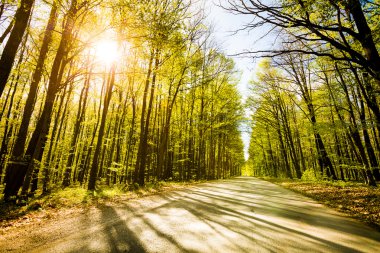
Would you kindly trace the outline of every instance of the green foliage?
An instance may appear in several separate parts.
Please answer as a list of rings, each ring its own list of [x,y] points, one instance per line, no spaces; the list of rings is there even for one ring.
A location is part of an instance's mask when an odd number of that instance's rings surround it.
[[[33,177],[39,178],[31,183],[33,187],[24,186],[28,191],[33,188],[33,194],[46,193],[63,185],[68,187],[61,191],[53,191],[50,202],[55,205],[74,205],[98,199],[111,199],[129,189],[136,192],[145,191],[143,184],[153,191],[163,187],[159,181],[164,180],[180,181],[224,178],[240,174],[240,168],[244,162],[244,147],[239,129],[244,114],[240,95],[237,88],[238,78],[233,60],[225,55],[212,40],[212,35],[196,4],[187,1],[159,0],[149,1],[117,0],[92,5],[85,1],[67,1],[66,6],[58,5],[57,25],[51,43],[42,46],[46,25],[47,12],[52,10],[49,3],[43,2],[35,7],[27,38],[18,65],[13,68],[14,81],[19,80],[19,85],[9,82],[6,88],[6,96],[1,97],[0,102],[4,107],[0,121],[0,137],[10,141],[0,148],[5,151],[0,160],[5,163],[10,159],[15,140],[22,140],[18,136],[24,108],[32,108],[29,126],[22,129],[31,140],[42,140],[41,145],[26,141],[27,145],[39,147],[36,153],[26,146],[19,150],[28,150],[37,156]],[[25,105],[24,99],[29,96],[29,85],[41,48],[47,47],[47,57],[42,64],[43,76],[33,103]],[[54,91],[55,102],[46,106],[46,91]],[[47,88],[56,76],[60,85],[59,89],[41,88],[43,83]],[[106,56],[111,55],[111,45],[116,45],[118,58],[108,60]],[[65,34],[63,56],[55,57]],[[46,108],[53,109],[44,121],[40,115]],[[97,190],[89,193],[82,189],[83,184]],[[61,66],[53,73],[60,72],[52,75],[53,66]],[[62,59],[61,64],[53,64],[56,59]],[[140,164],[142,173],[137,173]],[[147,180],[139,180],[135,177],[142,177]]]
[[[139,184],[135,182],[135,183],[132,184],[130,189],[133,190],[138,190],[140,188]]]
[[[244,176],[254,176],[254,170],[253,165],[251,161],[252,160],[247,160],[249,161],[246,161],[242,167],[242,170],[241,175]]]
[[[321,172],[317,172],[313,169],[308,169],[304,171],[302,175],[301,180],[305,181],[316,182],[321,180],[322,178],[322,177],[320,173]]]
[[[73,206],[84,203],[88,203],[91,200],[92,196],[96,196],[96,193],[92,193],[83,188],[77,187],[66,187],[68,188],[58,190],[45,197],[40,200],[42,202],[46,205],[50,207],[71,206]]]

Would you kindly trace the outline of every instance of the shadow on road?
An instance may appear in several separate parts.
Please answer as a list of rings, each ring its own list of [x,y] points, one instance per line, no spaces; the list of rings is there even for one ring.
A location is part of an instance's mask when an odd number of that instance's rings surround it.
[[[376,252],[380,247],[380,233],[356,221],[347,218],[309,199],[267,182],[251,178],[238,178],[214,183],[202,184],[187,190],[167,193],[138,200],[118,206],[101,206],[80,222],[86,230],[74,232],[72,236],[52,245],[51,250],[45,252],[131,252],[135,253],[146,252],[231,252],[238,253],[267,252]]]

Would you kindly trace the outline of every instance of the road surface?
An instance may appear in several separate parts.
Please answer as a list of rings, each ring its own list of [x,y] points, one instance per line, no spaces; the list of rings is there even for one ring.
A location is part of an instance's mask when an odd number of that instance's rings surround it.
[[[85,213],[52,221],[36,229],[25,229],[17,235],[5,235],[0,241],[1,252],[110,252],[169,252],[200,252],[204,253],[223,252],[245,253],[262,252],[365,252],[373,253],[380,252],[380,233],[357,221],[346,217],[307,198],[268,182],[253,178],[240,177],[233,179],[196,185],[187,189],[147,197],[116,206],[105,206],[93,209]]]

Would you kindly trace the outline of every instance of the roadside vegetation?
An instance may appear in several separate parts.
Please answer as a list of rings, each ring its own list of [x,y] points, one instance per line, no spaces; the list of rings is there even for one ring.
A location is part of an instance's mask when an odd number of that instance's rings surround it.
[[[101,183],[96,191],[90,191],[78,185],[74,185],[66,188],[54,188],[50,194],[40,195],[40,194],[21,205],[0,202],[0,228],[6,230],[11,227],[18,227],[29,223],[42,221],[48,219],[53,219],[59,216],[74,213],[83,212],[93,207],[100,205],[111,205],[120,203],[124,203],[129,200],[140,198],[142,197],[180,189],[202,182],[203,181],[191,181],[187,182],[163,182],[149,183],[142,187],[137,184],[128,186],[122,185],[111,187]]]

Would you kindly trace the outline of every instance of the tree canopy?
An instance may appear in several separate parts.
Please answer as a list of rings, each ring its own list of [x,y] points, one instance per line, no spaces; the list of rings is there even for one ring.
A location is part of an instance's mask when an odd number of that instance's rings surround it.
[[[16,4],[3,0],[0,5],[1,69],[2,107],[0,129],[1,142],[0,161],[0,181],[4,186],[4,199],[14,201],[17,195],[23,199],[40,191],[47,193],[56,187],[81,186],[94,191],[99,184],[133,186],[165,180],[183,181],[224,178],[240,174],[240,168],[244,161],[242,141],[238,129],[243,114],[241,101],[236,86],[238,79],[233,61],[224,55],[215,43],[202,10],[191,1],[141,1],[119,0],[110,1],[53,0],[49,1],[20,1]]]

